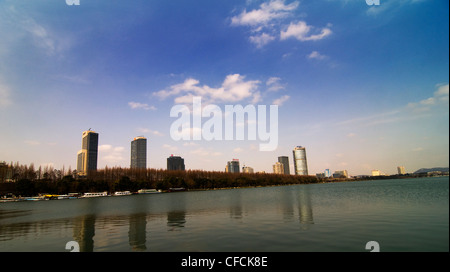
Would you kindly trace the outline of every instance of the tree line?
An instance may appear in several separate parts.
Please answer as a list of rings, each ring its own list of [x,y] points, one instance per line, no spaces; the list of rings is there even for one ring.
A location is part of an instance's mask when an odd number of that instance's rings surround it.
[[[315,183],[319,181],[315,176],[302,176],[262,173],[230,173],[215,171],[208,171],[194,170],[178,171],[158,169],[140,169],[117,167],[110,167],[90,172],[84,177],[78,176],[76,172],[69,169],[65,170],[56,170],[50,167],[35,169],[33,165],[28,166],[16,164],[12,166],[12,176],[14,182],[0,183],[0,194],[11,193],[15,195],[29,196],[46,193],[51,194],[59,194],[93,192],[99,192],[106,191],[110,193],[117,191],[128,191],[135,192],[140,189],[153,189],[167,190],[171,188],[185,188],[189,190],[203,190],[225,188],[283,185]]]

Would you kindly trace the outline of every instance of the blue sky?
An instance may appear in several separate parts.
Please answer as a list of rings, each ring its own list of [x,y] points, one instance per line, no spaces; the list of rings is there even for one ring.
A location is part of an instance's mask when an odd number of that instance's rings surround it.
[[[270,172],[279,155],[289,156],[292,165],[292,149],[299,144],[306,147],[310,175],[328,168],[332,171],[347,169],[351,175],[370,174],[374,168],[393,175],[398,165],[405,166],[407,171],[412,172],[422,167],[449,166],[449,54],[449,1],[405,0],[381,0],[380,6],[368,6],[364,0],[266,1],[253,0],[241,1],[217,0],[125,1],[81,0],[79,6],[67,6],[64,0],[0,0],[0,160],[76,169],[76,155],[81,146],[81,132],[90,128],[100,134],[99,166],[130,166],[130,141],[139,134],[148,138],[148,168],[165,168],[167,156],[174,154],[184,157],[187,169],[224,170],[227,161],[235,158],[258,171]],[[258,150],[259,141],[174,141],[170,136],[170,125],[176,120],[169,115],[172,107],[199,93],[205,94],[204,99],[223,108],[227,104],[279,105],[279,142],[277,151],[263,152]]]

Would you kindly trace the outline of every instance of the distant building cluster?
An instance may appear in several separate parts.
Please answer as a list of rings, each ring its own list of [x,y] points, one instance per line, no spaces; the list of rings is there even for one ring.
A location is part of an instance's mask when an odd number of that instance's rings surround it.
[[[90,129],[82,133],[82,146],[77,155],[77,173],[81,176],[86,176],[89,171],[97,170],[98,152],[99,134]],[[137,136],[131,142],[130,168],[139,169],[147,169],[147,139],[142,136]],[[308,175],[308,171],[306,153],[306,147],[298,146],[293,149],[294,171],[295,175]],[[277,161],[273,166],[273,173],[280,174],[290,175],[290,171],[289,158],[286,156],[279,156]],[[167,170],[185,170],[184,158],[172,155],[167,158]],[[232,173],[240,173],[241,171],[239,159],[234,159],[226,163],[225,172]],[[242,173],[255,173],[254,169],[249,166],[242,166]],[[263,171],[257,173],[265,173]]]
[[[97,170],[99,134],[89,129],[82,134],[82,146],[77,155],[77,169],[78,175],[85,175],[92,170]],[[130,168],[139,169],[147,169],[147,139],[142,136],[137,136],[131,142],[131,149]],[[308,166],[307,161],[306,148],[302,146],[296,146],[293,150],[293,167],[295,175],[308,175]],[[225,167],[225,172],[232,173],[255,173],[252,167],[244,165],[241,170],[239,159],[234,159],[228,161]],[[290,175],[290,166],[288,156],[279,156],[277,161],[272,166],[274,174],[279,174]],[[172,155],[167,158],[167,170],[185,170],[184,158]],[[348,170],[337,170],[332,175],[330,169],[325,169],[323,173],[317,173],[316,178],[349,178]],[[10,179],[8,169],[5,165],[0,164],[0,177],[4,180]],[[371,176],[382,176],[387,175],[378,169],[372,170]],[[404,166],[397,166],[398,175],[405,175],[406,171]],[[265,173],[263,171],[257,173]]]
[[[82,141],[80,150],[77,154],[77,166],[76,171],[71,172],[69,167],[69,173],[83,177],[88,175],[89,171],[96,171],[98,160],[99,134],[90,129],[82,133]],[[147,139],[143,136],[137,136],[131,142],[130,169],[147,169]],[[321,173],[316,173],[316,177],[320,179],[326,179],[330,178],[335,179],[360,178],[378,177],[383,178],[389,176],[382,171],[377,169],[373,169],[370,175],[359,175],[351,177],[347,170],[337,170],[332,173],[330,169],[326,169]],[[297,146],[292,150],[293,158],[293,175],[309,175],[307,159],[306,148],[302,146]],[[413,173],[407,173],[404,166],[397,166],[397,176],[431,176],[448,175],[449,171],[448,168],[426,168],[420,169]],[[22,170],[16,170],[21,167],[4,162],[0,162],[0,183],[17,181]],[[256,173],[265,173],[265,171],[256,171],[251,167],[244,164],[241,169],[239,158],[227,162],[225,168],[225,172],[230,173],[247,173],[251,174]],[[287,156],[279,156],[277,161],[272,165],[273,173],[283,175],[291,175],[289,157]],[[180,171],[185,171],[186,168],[184,158],[172,154],[167,159],[167,170]],[[36,173],[38,178],[48,178],[48,176],[56,176],[60,175],[61,171],[51,169],[49,173],[45,168],[42,172],[40,168]],[[62,173],[65,172],[63,167]],[[32,165],[30,169],[34,169]]]

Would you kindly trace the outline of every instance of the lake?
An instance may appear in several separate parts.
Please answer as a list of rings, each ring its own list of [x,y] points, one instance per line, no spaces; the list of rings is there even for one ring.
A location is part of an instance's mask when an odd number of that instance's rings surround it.
[[[68,241],[77,241],[81,251],[107,252],[114,251],[122,252],[137,251],[162,252],[349,252],[365,252],[368,241],[376,241],[381,252],[412,252],[416,251],[449,252],[449,177],[444,177],[365,181],[235,189],[204,191],[199,191],[78,199],[0,203],[0,252],[28,251],[63,252]]]

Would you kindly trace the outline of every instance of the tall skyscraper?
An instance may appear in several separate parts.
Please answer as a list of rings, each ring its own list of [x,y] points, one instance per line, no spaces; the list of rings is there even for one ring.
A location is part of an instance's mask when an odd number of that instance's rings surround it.
[[[77,170],[80,175],[87,175],[90,170],[97,170],[98,150],[98,142],[99,134],[93,131],[89,130],[83,132],[82,137],[82,149],[78,152],[77,157]]]
[[[231,161],[227,162],[226,172],[233,173],[240,173],[240,166],[239,161],[238,159],[234,159]]]
[[[296,146],[293,151],[294,167],[295,175],[308,175],[307,160],[305,147],[300,146]]]
[[[273,166],[273,173],[276,174],[283,174],[285,173],[284,168],[284,164],[280,162],[276,162]]]
[[[183,170],[184,172],[185,168],[184,159],[178,156],[174,156],[172,155],[168,158],[167,159],[167,170]]]
[[[131,168],[137,168],[146,169],[147,167],[147,139],[144,137],[140,136],[140,137],[133,138],[135,139],[131,142]]]
[[[279,156],[278,158],[278,162],[282,163],[283,164],[284,174],[290,175],[290,171],[289,160],[287,156]]]
[[[406,173],[405,167],[403,166],[398,166],[397,168],[399,176],[400,175],[405,175]]]

